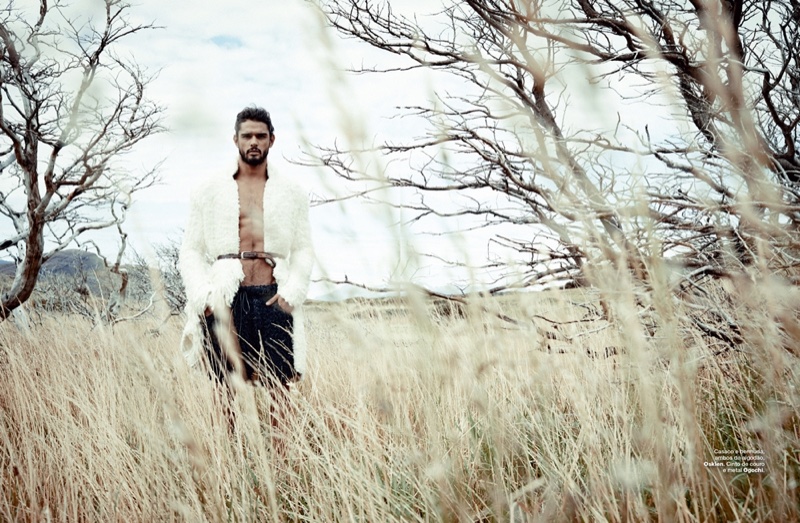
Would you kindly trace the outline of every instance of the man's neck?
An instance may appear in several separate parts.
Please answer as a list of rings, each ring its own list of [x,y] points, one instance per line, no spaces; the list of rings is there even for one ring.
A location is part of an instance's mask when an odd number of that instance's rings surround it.
[[[261,164],[253,166],[239,159],[238,166],[238,170],[235,177],[244,180],[262,180],[268,178],[268,165],[266,161]]]

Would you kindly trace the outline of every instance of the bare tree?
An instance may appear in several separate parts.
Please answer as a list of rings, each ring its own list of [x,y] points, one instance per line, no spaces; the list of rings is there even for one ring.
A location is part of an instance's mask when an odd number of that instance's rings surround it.
[[[43,270],[35,290],[27,304],[32,304],[37,312],[61,312],[83,316],[93,320],[101,316],[104,307],[102,303],[104,296],[110,289],[104,288],[103,279],[99,271],[100,267],[87,264],[87,259],[83,257],[78,257],[74,265],[67,271],[51,274],[44,274],[48,269]]]
[[[167,242],[156,245],[155,250],[159,263],[159,272],[163,289],[164,297],[166,301],[171,315],[181,315],[185,309],[186,303],[185,288],[182,281],[179,268],[179,256],[180,244],[175,238]]]
[[[124,250],[125,238],[121,227],[134,193],[156,182],[156,170],[133,174],[116,161],[142,140],[160,131],[160,108],[146,98],[145,93],[150,78],[134,63],[117,55],[115,49],[121,40],[153,27],[131,23],[128,17],[129,4],[118,0],[105,0],[102,19],[73,17],[68,7],[58,1],[51,3],[41,0],[35,14],[9,3],[0,13],[0,215],[10,222],[15,232],[8,237],[0,239],[0,251],[14,256],[18,262],[15,280],[3,294],[0,304],[0,321],[30,297],[42,265],[52,254],[70,245],[81,246],[88,232],[117,226]]]
[[[165,302],[170,315],[181,315],[186,305],[185,289],[181,278],[178,263],[180,243],[177,239],[173,238],[165,242],[153,245],[153,253],[155,257],[155,265],[137,253],[134,254],[130,271],[130,301],[140,304],[153,301],[157,297],[162,297]]]
[[[797,33],[800,10],[798,2],[631,0],[485,0],[445,1],[442,10],[428,16],[405,16],[393,10],[390,3],[370,0],[333,0],[320,3],[329,23],[342,34],[400,58],[390,67],[363,67],[357,72],[402,74],[423,67],[463,79],[463,91],[440,95],[430,105],[403,107],[404,114],[431,122],[427,136],[377,146],[382,155],[407,158],[412,170],[377,176],[359,166],[350,150],[320,145],[306,163],[325,166],[346,180],[374,183],[353,195],[371,200],[385,186],[415,193],[403,199],[403,207],[416,211],[413,220],[471,215],[481,220],[480,225],[515,224],[518,232],[493,239],[529,256],[528,269],[519,284],[583,278],[586,262],[605,260],[627,264],[646,280],[650,260],[677,255],[700,275],[747,263],[760,239],[774,248],[776,268],[796,265],[800,160],[797,131],[800,120],[800,40]],[[674,105],[683,116],[662,123],[659,130],[639,126],[621,111],[614,129],[576,129],[563,85],[570,80],[592,88],[597,104],[627,102]],[[625,171],[638,161],[642,168],[640,177]],[[445,203],[437,195],[450,194]]]

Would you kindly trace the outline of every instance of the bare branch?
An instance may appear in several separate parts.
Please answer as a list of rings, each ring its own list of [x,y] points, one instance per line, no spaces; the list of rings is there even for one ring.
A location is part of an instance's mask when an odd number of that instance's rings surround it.
[[[129,4],[116,0],[105,0],[105,21],[98,26],[77,23],[69,17],[68,7],[41,0],[38,16],[29,24],[23,20],[12,29],[0,20],[0,41],[3,45],[0,55],[0,136],[10,147],[0,161],[1,168],[19,180],[24,198],[6,199],[0,204],[0,215],[12,220],[16,234],[0,241],[0,250],[17,252],[17,274],[10,288],[4,290],[0,304],[0,320],[29,298],[36,282],[42,263],[55,253],[80,242],[86,232],[116,226],[125,246],[122,224],[133,193],[150,186],[158,180],[154,171],[136,174],[126,172],[115,165],[117,158],[146,138],[160,131],[160,108],[148,100],[145,94],[150,78],[140,69],[115,57],[112,51],[119,40],[153,26],[131,24],[127,17]],[[89,96],[90,90],[99,83],[104,83],[106,97]],[[74,71],[80,71],[80,83],[74,90],[66,79]],[[40,157],[48,159],[42,170],[38,163]],[[53,13],[61,17],[54,22]]]

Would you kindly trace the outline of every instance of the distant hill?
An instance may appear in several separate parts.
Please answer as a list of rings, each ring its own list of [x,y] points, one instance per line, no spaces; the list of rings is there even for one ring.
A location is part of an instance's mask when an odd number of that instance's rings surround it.
[[[60,251],[55,254],[42,266],[42,275],[74,275],[82,270],[92,272],[105,269],[102,259],[95,254],[80,250],[74,249],[67,249],[69,250]],[[15,263],[7,261],[0,260],[0,275],[14,276],[16,267]]]
[[[48,274],[60,274],[73,275],[81,271],[86,271],[91,272],[105,270],[103,260],[96,254],[80,250],[73,249],[61,251],[53,255],[42,267],[42,271]]]
[[[39,278],[44,281],[49,277],[57,276],[69,277],[84,273],[86,277],[85,283],[90,291],[94,293],[98,292],[105,286],[102,282],[107,279],[107,271],[101,258],[95,254],[76,249],[68,249],[54,254],[51,258],[46,261],[40,272]],[[0,277],[6,277],[13,278],[15,274],[16,264],[8,261],[0,261]]]
[[[0,277],[4,276],[13,277],[15,274],[15,268],[16,266],[14,262],[4,260],[0,260]]]

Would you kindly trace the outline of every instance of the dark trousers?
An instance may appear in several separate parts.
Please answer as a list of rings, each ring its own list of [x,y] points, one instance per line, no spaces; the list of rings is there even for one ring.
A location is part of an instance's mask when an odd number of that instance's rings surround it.
[[[234,332],[241,350],[241,358],[244,374],[243,378],[249,382],[254,381],[269,385],[276,382],[285,385],[298,377],[294,365],[292,338],[293,317],[278,306],[277,303],[267,306],[266,302],[277,293],[277,284],[266,285],[241,287],[236,294],[231,305]],[[212,376],[224,384],[227,375],[235,370],[233,356],[227,357],[221,346],[214,327],[218,320],[212,315],[205,317],[206,351]]]

